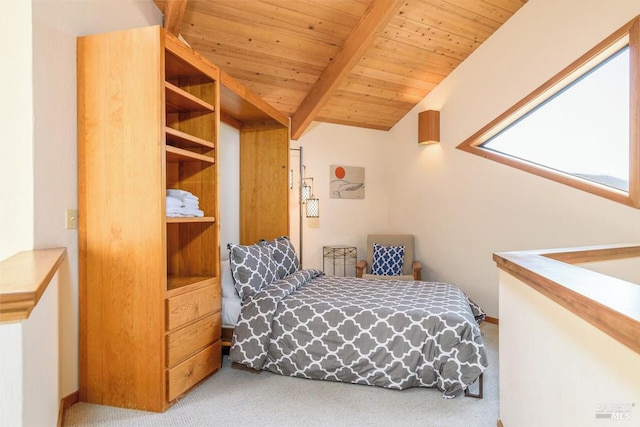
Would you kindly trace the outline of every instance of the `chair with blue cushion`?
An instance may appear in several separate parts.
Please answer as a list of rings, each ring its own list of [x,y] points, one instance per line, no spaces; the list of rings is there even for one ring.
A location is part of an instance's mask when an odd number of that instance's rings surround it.
[[[367,278],[374,278],[400,280],[421,280],[421,263],[414,260],[414,236],[406,234],[373,234],[367,236],[367,259],[359,261],[356,265],[356,277]]]

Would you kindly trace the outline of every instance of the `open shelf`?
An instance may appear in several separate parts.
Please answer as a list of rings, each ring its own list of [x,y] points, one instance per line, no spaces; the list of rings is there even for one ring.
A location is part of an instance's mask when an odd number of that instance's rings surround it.
[[[216,160],[212,157],[201,154],[192,152],[188,150],[183,149],[171,146],[166,146],[166,157],[167,161],[172,162],[179,162],[200,161],[209,163],[214,164]]]
[[[206,216],[204,217],[167,217],[166,220],[167,223],[179,224],[180,223],[215,223],[215,217]]]
[[[202,148],[215,149],[215,143],[206,140],[172,128],[167,126],[165,130],[167,142],[180,148]]]
[[[195,96],[169,82],[165,82],[166,109],[166,113],[192,112],[214,112],[215,108],[210,104]]]
[[[165,80],[171,80],[187,78],[195,78],[201,80],[204,78],[207,82],[214,83],[213,79],[207,77],[212,72],[211,68],[204,63],[190,61],[179,55],[179,53],[172,51],[175,49],[184,50],[185,46],[181,42],[175,43],[168,42],[166,46],[165,55]]]

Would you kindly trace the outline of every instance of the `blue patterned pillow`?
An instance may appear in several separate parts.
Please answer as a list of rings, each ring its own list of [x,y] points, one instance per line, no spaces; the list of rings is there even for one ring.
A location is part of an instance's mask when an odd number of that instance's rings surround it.
[[[300,266],[298,258],[295,249],[287,236],[282,236],[270,241],[262,240],[257,244],[271,247],[273,251],[272,256],[275,263],[276,273],[276,279],[281,279],[299,270]]]
[[[371,274],[389,276],[397,276],[401,274],[403,266],[403,261],[405,249],[405,246],[383,246],[374,242],[373,249],[373,263],[371,271]]]
[[[272,256],[273,250],[267,246],[257,245],[243,246],[245,245],[228,244],[230,266],[234,283],[240,297],[243,301],[257,293],[265,286],[271,283],[275,280],[275,264]]]

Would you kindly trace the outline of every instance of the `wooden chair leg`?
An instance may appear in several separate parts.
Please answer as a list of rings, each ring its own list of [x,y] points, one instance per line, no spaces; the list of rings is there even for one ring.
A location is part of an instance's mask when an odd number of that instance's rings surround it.
[[[477,394],[472,393],[469,391],[469,387],[466,388],[464,392],[465,396],[468,397],[482,399],[483,397],[483,374],[481,374],[478,378],[477,382],[478,384],[479,390]]]

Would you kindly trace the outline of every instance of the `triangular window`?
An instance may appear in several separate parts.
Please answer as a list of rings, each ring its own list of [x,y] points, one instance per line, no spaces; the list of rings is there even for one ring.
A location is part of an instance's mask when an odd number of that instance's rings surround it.
[[[458,148],[635,207],[639,207],[640,171],[640,26],[636,18],[463,143]]]

